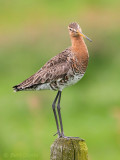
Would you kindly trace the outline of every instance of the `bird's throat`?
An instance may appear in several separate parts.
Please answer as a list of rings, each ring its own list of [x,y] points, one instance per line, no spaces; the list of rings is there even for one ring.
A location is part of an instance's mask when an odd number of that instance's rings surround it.
[[[71,37],[72,46],[71,49],[74,54],[74,55],[77,59],[80,65],[83,69],[85,71],[87,67],[88,63],[89,56],[88,52],[87,47],[82,37],[80,36],[76,37]]]
[[[82,37],[80,36],[76,36],[78,37],[71,37],[72,47],[72,51],[75,53],[79,53],[80,55],[85,54],[83,55],[88,54],[88,51],[85,43]]]

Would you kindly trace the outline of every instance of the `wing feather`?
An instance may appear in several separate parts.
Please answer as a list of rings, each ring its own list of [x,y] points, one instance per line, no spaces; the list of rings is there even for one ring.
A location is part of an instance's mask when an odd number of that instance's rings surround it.
[[[23,90],[27,89],[31,87],[31,88],[37,85],[39,85],[45,83],[49,83],[60,78],[63,78],[66,73],[68,72],[69,68],[69,64],[67,60],[67,56],[68,57],[70,53],[70,49],[69,48],[67,49],[61,53],[49,60],[40,70],[30,77],[18,85],[17,85],[13,87],[15,91]]]

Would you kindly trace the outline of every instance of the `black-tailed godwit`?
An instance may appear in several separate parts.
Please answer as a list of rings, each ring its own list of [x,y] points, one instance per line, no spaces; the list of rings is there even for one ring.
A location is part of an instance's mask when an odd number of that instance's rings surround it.
[[[61,94],[63,89],[68,86],[72,85],[76,83],[84,76],[86,69],[88,65],[89,56],[87,48],[83,39],[83,37],[91,41],[88,37],[83,34],[81,29],[79,25],[78,24],[74,22],[69,25],[68,28],[72,44],[71,47],[68,48],[51,59],[37,72],[33,75],[19,84],[13,87],[15,92],[16,91],[33,90],[47,90],[45,89],[51,90],[58,91],[54,101],[52,105],[53,110],[57,127],[57,133],[59,137],[65,137],[64,135],[62,121],[60,107]],[[60,124],[60,129],[59,126],[56,110],[56,103],[58,99],[57,108]]]

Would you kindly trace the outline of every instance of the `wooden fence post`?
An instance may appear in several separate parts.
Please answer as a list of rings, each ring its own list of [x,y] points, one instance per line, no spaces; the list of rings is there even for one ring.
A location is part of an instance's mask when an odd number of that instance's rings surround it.
[[[51,146],[51,151],[50,160],[88,160],[88,150],[87,146],[85,142],[86,141],[79,138],[59,138],[54,141],[54,142]]]

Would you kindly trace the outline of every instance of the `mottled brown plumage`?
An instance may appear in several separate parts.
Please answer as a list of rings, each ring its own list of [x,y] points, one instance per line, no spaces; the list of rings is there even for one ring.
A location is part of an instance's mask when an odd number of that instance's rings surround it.
[[[17,88],[18,90],[31,89],[29,90],[34,89],[36,89],[37,85],[41,85],[46,83],[50,83],[51,87],[52,85],[52,84],[56,83],[56,80],[60,78],[61,80],[64,79],[65,76],[69,69],[69,64],[67,60],[67,57],[71,56],[70,55],[71,50],[70,49],[66,49],[66,50],[54,57],[50,60],[37,72],[29,78],[24,81],[15,87],[14,88],[18,87]]]
[[[58,135],[64,137],[62,123],[60,112],[60,106],[59,108],[60,103],[61,91],[66,87],[70,85],[72,85],[79,81],[83,76],[86,70],[88,63],[88,61],[89,57],[87,48],[84,42],[83,37],[86,38],[91,41],[89,38],[82,33],[81,29],[77,23],[71,23],[68,27],[69,32],[72,44],[72,46],[68,48],[51,59],[37,72],[33,75],[18,85],[17,85],[13,87],[15,91],[30,90],[40,90],[45,89],[58,90],[58,93],[54,101],[53,105],[53,109],[57,126]],[[57,100],[58,98],[58,112],[60,121],[61,129],[61,133],[60,133],[57,119],[55,110],[55,104]]]
[[[68,28],[69,28],[69,31],[72,43],[72,46],[68,48],[61,53],[57,55],[50,60],[36,73],[29,78],[24,81],[18,85],[17,85],[13,87],[15,91],[26,90],[39,90],[43,89],[62,90],[64,87],[74,84],[74,82],[70,83],[68,82],[72,79],[74,79],[74,75],[78,76],[78,80],[82,78],[82,77],[86,70],[88,63],[88,53],[87,48],[81,35],[78,34],[81,29],[77,23],[71,23]],[[76,82],[77,80],[75,80],[75,84]],[[43,85],[44,83],[44,87]],[[45,85],[46,83],[46,87]],[[40,86],[41,84],[41,88]]]

